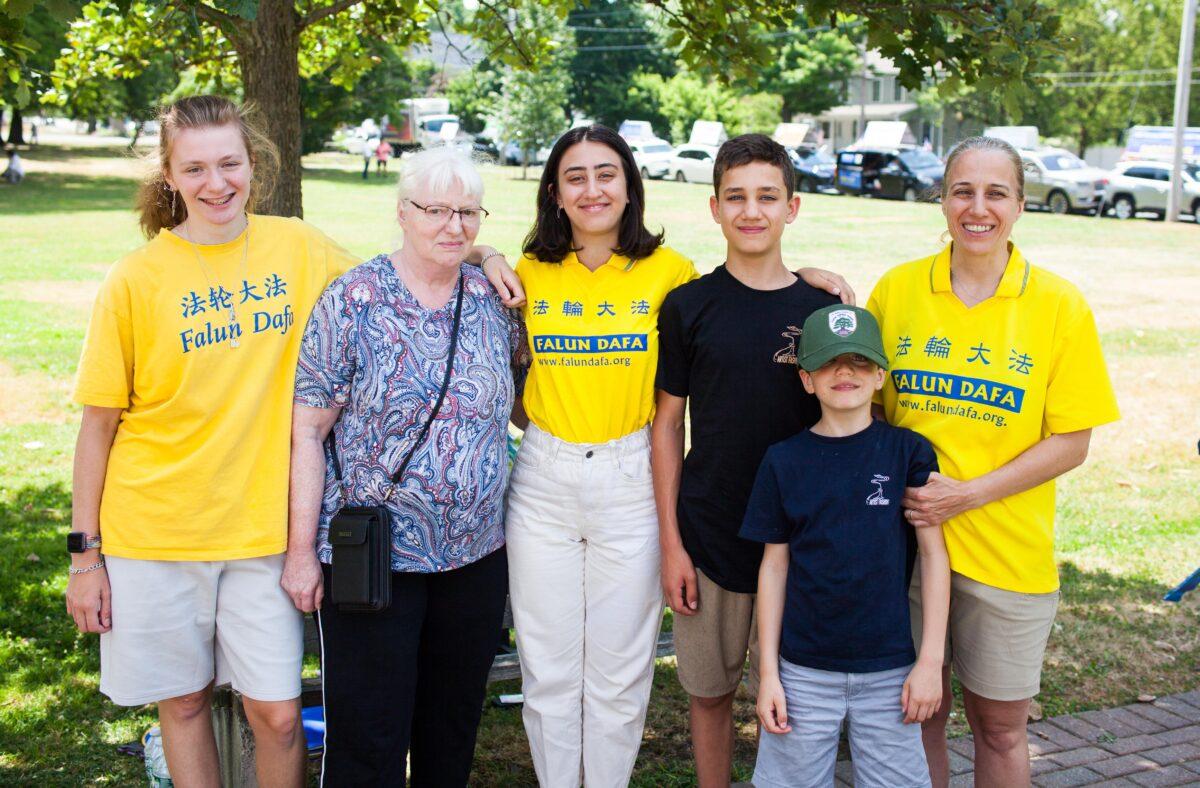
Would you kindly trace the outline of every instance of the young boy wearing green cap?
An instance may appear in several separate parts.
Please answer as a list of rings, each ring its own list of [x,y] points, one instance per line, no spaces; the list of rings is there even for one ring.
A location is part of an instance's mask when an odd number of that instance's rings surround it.
[[[829,785],[833,783],[839,732],[847,719],[856,785],[930,786],[920,726],[938,707],[951,576],[941,528],[914,528],[906,522],[901,502],[906,487],[922,486],[938,465],[931,444],[917,433],[871,419],[872,395],[883,386],[887,367],[877,320],[864,309],[836,304],[814,312],[804,321],[797,358],[804,388],[821,402],[821,419],[809,429],[771,446],[760,466],[740,533],[742,538],[766,544],[758,581],[757,610],[760,657],[757,711],[763,728],[753,783],[760,788]],[[921,652],[915,653],[910,627],[908,594],[918,547],[923,611]]]

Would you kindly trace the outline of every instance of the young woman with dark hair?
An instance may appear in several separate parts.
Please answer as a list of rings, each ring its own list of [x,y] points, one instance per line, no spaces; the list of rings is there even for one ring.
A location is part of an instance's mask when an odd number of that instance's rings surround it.
[[[529,423],[509,487],[507,522],[511,599],[523,674],[524,719],[539,783],[546,786],[599,786],[626,786],[639,748],[650,691],[662,604],[657,517],[651,479],[648,427],[653,415],[658,311],[669,290],[697,276],[693,264],[644,226],[644,188],[627,143],[610,128],[591,126],[572,129],[555,143],[537,190],[537,216],[517,267],[527,298],[523,311],[533,359],[522,402]],[[821,271],[807,269],[800,274],[816,286],[840,288],[845,281]]]

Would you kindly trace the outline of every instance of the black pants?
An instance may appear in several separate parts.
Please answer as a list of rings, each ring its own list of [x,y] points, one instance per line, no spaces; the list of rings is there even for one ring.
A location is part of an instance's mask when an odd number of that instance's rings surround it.
[[[438,574],[402,573],[392,574],[392,599],[389,608],[381,612],[339,611],[327,599],[317,617],[321,640],[326,732],[322,781],[327,786],[405,786],[406,756],[411,759],[411,785],[457,788],[467,786],[490,666],[497,650],[507,588],[507,560],[504,548],[466,567]],[[325,589],[331,588],[329,565],[325,565]]]

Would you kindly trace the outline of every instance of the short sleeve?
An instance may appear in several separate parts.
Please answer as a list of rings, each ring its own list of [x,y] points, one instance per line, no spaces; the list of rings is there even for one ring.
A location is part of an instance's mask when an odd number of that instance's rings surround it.
[[[785,543],[789,541],[791,529],[783,504],[780,487],[770,450],[759,467],[746,510],[739,536],[750,541],[766,543]]]
[[[693,263],[690,259],[680,255],[679,258],[678,274],[671,287],[674,288],[698,278],[699,275]]]
[[[361,261],[336,242],[318,230],[312,228],[316,237],[315,241],[324,257],[326,272],[325,284],[329,284],[345,273]]]
[[[677,291],[667,296],[660,310],[658,319],[659,341],[659,354],[655,384],[656,388],[677,397],[687,397],[689,392],[690,372],[690,360],[687,350],[682,317],[678,304]]]
[[[510,326],[510,335],[511,367],[516,396],[519,398],[523,395],[525,383],[532,360],[524,321],[519,310],[505,310]]]
[[[930,441],[926,438],[916,433],[912,433],[912,448],[909,454],[906,482],[905,487],[920,487],[926,484],[930,474],[939,470],[938,462]]]
[[[349,402],[350,387],[356,366],[354,313],[346,298],[344,281],[337,281],[328,288],[318,300],[309,318],[301,344],[296,373],[294,403],[316,408],[336,408],[345,406]]]
[[[1059,324],[1055,337],[1054,356],[1049,376],[1044,419],[1046,427],[1051,434],[1079,431],[1117,420],[1119,412],[1114,392],[1103,356],[1093,314],[1080,295],[1075,294],[1075,301],[1070,308],[1071,314]]]
[[[130,405],[134,374],[134,335],[128,282],[120,274],[119,263],[105,279],[92,310],[77,372],[73,398],[77,403],[99,407],[126,408]]]
[[[872,292],[864,308],[873,315],[880,327],[881,333],[883,332],[883,319],[881,303],[884,297],[884,293],[886,285],[886,277],[878,282]],[[883,388],[873,393],[872,403],[881,406],[884,404],[884,397]],[[889,358],[889,365],[893,360]]]

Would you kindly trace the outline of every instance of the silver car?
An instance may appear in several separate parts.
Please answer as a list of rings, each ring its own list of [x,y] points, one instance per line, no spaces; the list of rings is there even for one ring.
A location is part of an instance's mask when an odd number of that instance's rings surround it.
[[[1103,170],[1091,167],[1071,152],[1060,148],[1042,148],[1035,150],[1020,150],[1026,169],[1026,199],[1028,204],[1044,207],[1054,213],[1063,214],[1075,211],[1094,211],[1099,203],[1106,185],[1107,175]]]
[[[1105,208],[1111,208],[1114,215],[1120,219],[1131,219],[1140,211],[1154,212],[1161,218],[1166,213],[1170,183],[1171,164],[1161,162],[1135,161],[1120,162],[1110,175],[1109,183],[1105,192]],[[1185,164],[1182,172],[1183,188],[1182,211],[1189,212],[1200,221],[1200,164]]]

